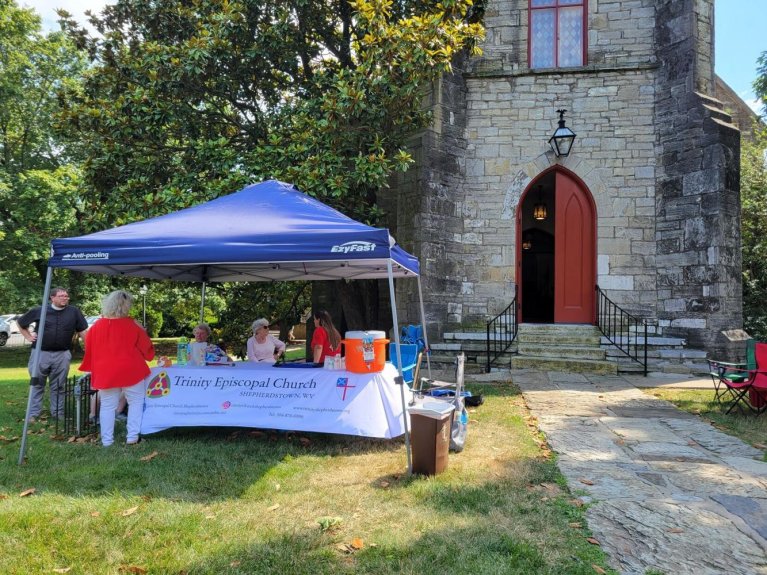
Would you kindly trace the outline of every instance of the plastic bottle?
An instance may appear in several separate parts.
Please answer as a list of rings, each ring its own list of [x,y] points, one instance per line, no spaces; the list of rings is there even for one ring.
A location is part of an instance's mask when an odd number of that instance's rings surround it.
[[[185,337],[181,337],[177,345],[177,365],[182,366],[186,365],[187,363],[188,346],[189,340]]]

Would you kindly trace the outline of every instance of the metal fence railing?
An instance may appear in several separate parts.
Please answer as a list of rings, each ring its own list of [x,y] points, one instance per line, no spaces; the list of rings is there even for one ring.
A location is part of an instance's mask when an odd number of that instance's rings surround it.
[[[489,373],[494,362],[510,347],[517,335],[518,329],[517,288],[515,285],[515,294],[511,303],[501,312],[491,320],[487,322],[486,333],[486,371]]]
[[[596,288],[597,302],[597,326],[605,337],[618,349],[631,359],[642,366],[644,375],[647,376],[648,370],[647,352],[648,326],[646,321],[625,311],[607,297],[597,284]]]
[[[56,421],[56,435],[60,432],[66,436],[75,436],[79,437],[92,434],[97,431],[97,416],[93,419],[89,418],[91,411],[91,401],[95,398],[96,390],[90,388],[90,373],[82,376],[74,376],[69,378],[65,385],[64,412],[63,421]]]

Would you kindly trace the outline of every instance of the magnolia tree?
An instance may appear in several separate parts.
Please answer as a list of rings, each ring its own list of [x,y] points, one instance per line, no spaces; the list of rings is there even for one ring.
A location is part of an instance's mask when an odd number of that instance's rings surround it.
[[[422,108],[423,95],[433,81],[448,70],[457,52],[474,51],[483,32],[470,0],[315,0],[198,0],[119,0],[90,19],[99,35],[91,36],[63,12],[59,12],[72,40],[90,55],[92,65],[82,83],[64,97],[60,119],[72,142],[84,145],[86,156],[82,194],[85,229],[99,229],[169,212],[234,191],[247,183],[272,178],[285,180],[356,219],[377,225],[383,216],[375,200],[394,170],[405,170],[413,161],[405,146],[409,137],[429,124],[429,111]],[[368,323],[379,298],[370,295],[368,310],[359,310],[361,298],[346,294],[344,308],[349,316]]]

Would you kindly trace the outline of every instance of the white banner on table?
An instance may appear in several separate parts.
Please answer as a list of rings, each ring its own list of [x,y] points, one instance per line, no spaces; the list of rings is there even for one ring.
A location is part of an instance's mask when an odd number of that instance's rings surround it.
[[[221,426],[250,427],[346,434],[370,437],[391,438],[404,434],[403,418],[400,391],[394,382],[397,370],[389,363],[381,373],[362,374],[313,368],[299,369],[267,367],[254,364],[238,364],[234,367],[186,367],[154,368],[148,377],[141,433],[147,434],[178,426]],[[406,388],[406,400],[410,400],[411,392]]]

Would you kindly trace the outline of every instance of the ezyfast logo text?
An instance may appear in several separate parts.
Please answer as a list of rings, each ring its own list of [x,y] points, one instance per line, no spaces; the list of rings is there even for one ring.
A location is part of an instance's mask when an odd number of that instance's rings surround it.
[[[341,253],[364,252],[370,252],[375,251],[376,245],[372,243],[361,241],[353,241],[338,245],[332,246],[331,251],[333,253]]]

